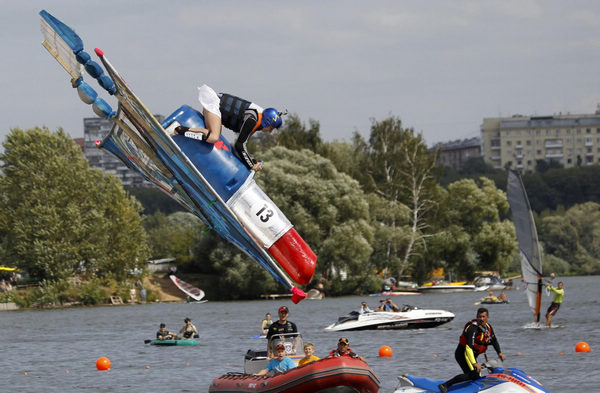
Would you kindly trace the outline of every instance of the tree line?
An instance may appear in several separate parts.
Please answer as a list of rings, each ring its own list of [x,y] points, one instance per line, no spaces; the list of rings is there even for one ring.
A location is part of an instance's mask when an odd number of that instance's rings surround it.
[[[408,276],[419,282],[428,281],[432,269],[442,267],[456,278],[471,280],[479,270],[494,270],[504,274],[519,272],[516,238],[505,193],[489,175],[457,178],[444,185],[445,171],[437,165],[437,153],[428,151],[422,136],[394,117],[372,122],[368,140],[356,133],[349,142],[324,142],[319,135],[319,123],[313,120],[305,124],[295,115],[291,115],[280,132],[255,138],[250,147],[265,164],[256,181],[290,220],[319,258],[313,284],[320,280],[330,295],[379,291],[382,278]],[[227,299],[256,298],[261,294],[281,291],[279,284],[245,255],[213,233],[194,215],[183,211],[155,190],[124,190],[117,179],[89,167],[80,150],[62,129],[52,133],[44,127],[29,130],[13,129],[4,142],[2,159],[0,226],[0,256],[3,264],[17,265],[42,280],[59,281],[76,274],[92,278],[109,277],[117,281],[125,280],[134,268],[143,268],[147,259],[176,257],[179,270],[191,276],[212,277],[203,282],[211,287],[211,297]],[[578,236],[594,226],[594,220],[580,221],[583,215],[592,217],[597,205],[586,205],[580,209],[556,211],[571,219],[555,221],[549,211],[539,216],[540,236],[552,240],[553,247],[547,247],[552,266],[559,273],[598,273],[598,259],[594,233]],[[579,257],[577,264],[570,260],[574,251]],[[575,233],[577,241],[568,236]]]

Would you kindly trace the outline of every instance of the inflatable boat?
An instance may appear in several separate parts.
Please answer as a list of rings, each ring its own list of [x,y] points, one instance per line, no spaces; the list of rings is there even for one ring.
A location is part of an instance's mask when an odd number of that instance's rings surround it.
[[[209,388],[209,393],[216,392],[234,393],[239,392],[264,392],[309,393],[329,392],[375,393],[379,391],[380,382],[377,376],[369,366],[361,360],[348,357],[328,357],[315,362],[304,365],[273,376],[258,376],[253,374],[229,373],[214,379]]]

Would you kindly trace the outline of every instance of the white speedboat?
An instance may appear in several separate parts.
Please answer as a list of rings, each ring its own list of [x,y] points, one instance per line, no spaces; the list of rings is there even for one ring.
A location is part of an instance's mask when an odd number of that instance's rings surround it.
[[[395,312],[374,312],[359,314],[355,311],[346,316],[340,317],[338,321],[326,327],[324,331],[370,330],[383,329],[408,329],[431,328],[452,321],[455,315],[449,311],[441,310],[420,309],[412,306],[404,306],[401,311]]]
[[[476,287],[476,290],[489,290],[494,291],[501,290],[505,289],[506,285],[500,277],[496,275],[491,275],[483,275],[479,276],[474,279],[474,283]]]

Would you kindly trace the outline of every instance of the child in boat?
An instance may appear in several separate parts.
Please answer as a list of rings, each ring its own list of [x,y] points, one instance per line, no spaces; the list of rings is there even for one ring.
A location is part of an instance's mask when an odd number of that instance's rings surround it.
[[[289,357],[285,356],[286,352],[283,344],[278,344],[275,349],[276,349],[276,357],[271,360],[265,368],[255,375],[265,375],[272,376],[278,373],[284,372],[295,367],[294,363]]]
[[[300,366],[319,360],[320,358],[314,355],[314,345],[311,343],[305,343],[304,345],[304,349],[305,357],[300,360],[298,364],[298,366]]]

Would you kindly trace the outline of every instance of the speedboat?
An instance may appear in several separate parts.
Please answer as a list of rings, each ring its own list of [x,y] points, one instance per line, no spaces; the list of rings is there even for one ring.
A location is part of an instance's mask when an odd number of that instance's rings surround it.
[[[324,331],[370,330],[383,329],[408,329],[431,328],[452,321],[455,315],[449,311],[441,310],[422,309],[412,306],[404,305],[400,311],[396,312],[372,312],[360,314],[355,311],[346,316],[340,317],[338,321],[326,327]]]
[[[266,368],[266,366],[271,359],[269,355],[275,353],[275,347],[279,344],[283,344],[286,351],[286,356],[293,360],[297,367],[299,360],[304,357],[303,346],[303,340],[301,334],[297,333],[289,333],[283,334],[273,335],[267,345],[267,350],[257,350],[249,349],[244,357],[244,373],[249,374],[254,374]]]
[[[464,282],[431,282],[427,283],[422,286],[418,287],[418,290],[425,293],[447,293],[460,292],[473,291],[476,289],[475,285]]]
[[[270,392],[303,393],[307,392],[316,393],[375,393],[379,391],[380,381],[372,369],[363,361],[355,358],[345,357],[329,357],[271,376],[258,376],[251,374],[229,373],[214,379],[209,388],[209,393],[224,392],[230,393],[245,392]]]
[[[474,280],[474,283],[478,291],[479,290],[490,290],[494,291],[501,290],[505,289],[506,285],[502,279],[496,275],[488,274],[486,275],[477,276]]]
[[[476,392],[497,393],[550,393],[539,382],[520,369],[514,368],[509,368],[495,367],[488,365],[487,367],[490,373],[476,380],[464,382],[451,386],[447,391],[457,393],[472,393]],[[444,382],[443,380],[437,380],[407,375],[398,376],[399,383],[396,389],[393,393],[410,393],[439,392],[438,385]]]

